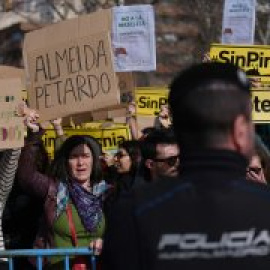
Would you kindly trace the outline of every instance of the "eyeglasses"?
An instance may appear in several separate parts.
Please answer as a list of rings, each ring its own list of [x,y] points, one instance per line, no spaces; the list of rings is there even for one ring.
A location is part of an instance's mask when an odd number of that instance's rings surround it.
[[[167,158],[161,159],[157,159],[159,158],[153,159],[153,160],[157,162],[163,162],[167,164],[168,166],[173,167],[176,163],[178,159],[179,161],[179,155],[175,155],[177,156],[172,156]]]
[[[257,174],[259,174],[261,172],[262,168],[260,167],[248,167],[247,172],[253,172]]]

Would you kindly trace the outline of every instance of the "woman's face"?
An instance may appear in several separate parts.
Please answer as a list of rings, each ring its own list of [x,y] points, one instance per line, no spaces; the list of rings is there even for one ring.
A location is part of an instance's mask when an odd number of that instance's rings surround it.
[[[120,148],[118,152],[115,156],[115,164],[118,173],[125,173],[130,171],[132,162],[130,157],[126,150],[124,148]]]
[[[93,156],[91,151],[87,145],[85,144],[80,144],[72,150],[70,154],[68,159],[69,171],[72,178],[81,184],[90,184],[90,176],[92,171],[93,165]]]

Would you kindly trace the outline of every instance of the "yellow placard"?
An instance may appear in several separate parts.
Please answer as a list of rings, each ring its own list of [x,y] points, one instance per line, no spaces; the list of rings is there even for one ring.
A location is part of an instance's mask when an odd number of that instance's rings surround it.
[[[257,76],[250,76],[251,78],[258,79],[260,84],[260,87],[259,85],[260,90],[265,90],[269,91],[270,89],[270,76],[259,77]]]
[[[130,131],[128,125],[117,125],[108,128],[100,129],[83,129],[85,128],[76,129],[64,128],[64,132],[66,136],[79,135],[90,135],[97,139],[101,143],[103,152],[112,152],[118,149],[118,144],[124,141],[131,139]],[[43,141],[46,149],[50,157],[53,158],[54,154],[55,145],[55,141],[56,135],[54,130],[48,128],[43,136]]]
[[[253,90],[252,93],[252,118],[255,123],[266,123],[270,122],[270,91],[260,90]]]
[[[44,144],[47,152],[50,158],[52,159],[54,157],[55,143],[56,133],[55,135],[55,130],[51,129],[47,129],[44,134],[42,138]]]
[[[166,105],[168,102],[168,92],[169,92],[167,87],[150,87],[146,88],[138,88],[135,90],[136,110],[137,115],[142,116],[156,116],[158,112],[159,113],[161,104],[162,105]]]
[[[264,45],[254,45],[250,46],[246,45],[245,46],[241,45],[230,45],[216,44],[212,44],[210,48],[210,57],[212,61],[216,61],[226,63],[231,63],[236,65],[240,67],[246,71],[247,75],[252,76],[262,77],[266,76],[270,76],[270,46]]]

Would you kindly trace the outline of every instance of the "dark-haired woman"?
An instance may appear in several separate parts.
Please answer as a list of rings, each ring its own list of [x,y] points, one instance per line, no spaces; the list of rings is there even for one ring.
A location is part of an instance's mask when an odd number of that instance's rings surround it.
[[[142,176],[140,142],[136,140],[132,140],[130,141],[125,141],[120,144],[118,148],[118,152],[114,155],[114,169],[109,171],[112,173],[108,175],[107,174],[106,179],[113,187],[112,191],[109,195],[105,201],[105,211],[106,213],[110,212],[111,206],[118,200],[123,197],[128,196],[133,189],[145,183]]]
[[[114,209],[119,209],[119,205],[125,206],[133,192],[135,190],[140,188],[146,184],[142,176],[143,174],[142,170],[141,161],[140,141],[132,140],[134,141],[125,141],[118,146],[118,151],[115,155],[114,160],[114,165],[115,171],[113,175],[108,175],[106,179],[113,187],[110,193],[105,200],[104,210],[106,217],[106,232],[109,234],[113,234],[115,228],[112,226],[110,226],[111,220],[117,219],[121,219],[121,223],[123,226],[123,230],[129,230],[125,225],[126,220],[122,219],[118,212]],[[117,253],[117,250],[112,251],[109,246],[104,246],[102,257],[103,269],[106,270],[110,270],[110,265],[108,262],[108,255],[113,256],[114,252]]]
[[[43,199],[44,203],[44,221],[42,230],[43,234],[37,239],[42,241],[43,246],[39,246],[41,241],[37,241],[37,247],[44,247],[44,240],[46,246],[52,248],[85,247],[91,246],[98,255],[102,247],[102,239],[105,226],[105,221],[102,209],[102,198],[101,194],[97,192],[93,192],[94,186],[101,181],[101,167],[100,160],[101,150],[100,146],[96,140],[89,136],[75,135],[66,139],[56,153],[51,166],[50,176],[39,173],[35,164],[35,159],[36,153],[27,147],[23,148],[21,156],[21,160],[17,174],[22,187],[33,195]],[[90,269],[89,259],[82,257],[76,257],[71,260],[72,265],[72,269]],[[63,258],[59,257],[52,257],[48,269],[64,269]]]

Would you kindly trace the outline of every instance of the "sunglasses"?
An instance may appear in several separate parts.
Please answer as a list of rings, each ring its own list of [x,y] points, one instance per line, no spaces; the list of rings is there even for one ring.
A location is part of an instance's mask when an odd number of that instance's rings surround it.
[[[167,164],[168,166],[173,167],[176,163],[178,159],[179,161],[179,155],[175,155],[177,156],[172,156],[167,158],[161,159],[157,159],[159,158],[154,159],[154,161],[159,162],[163,162]]]

